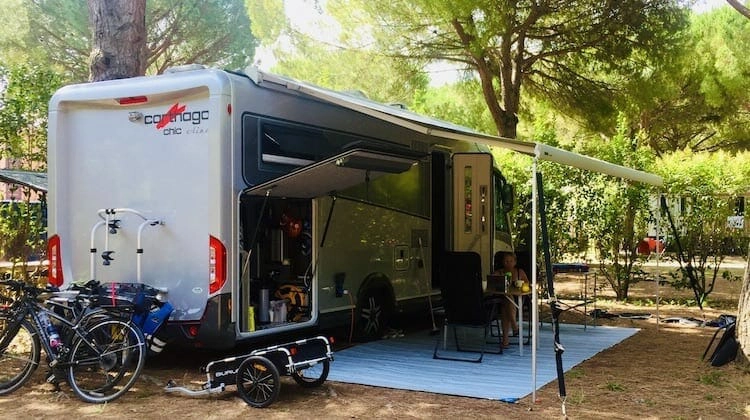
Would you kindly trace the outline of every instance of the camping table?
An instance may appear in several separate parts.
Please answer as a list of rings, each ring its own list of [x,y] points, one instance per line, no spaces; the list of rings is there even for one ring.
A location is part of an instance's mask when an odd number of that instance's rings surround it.
[[[588,310],[587,312],[588,303],[593,303],[596,314],[596,286],[597,278],[596,273],[593,273],[594,280],[593,299],[589,299],[588,294],[588,287],[589,266],[585,263],[552,263],[553,274],[563,273],[572,274],[583,274],[583,288],[582,293],[578,294],[581,301],[579,303],[571,304],[558,300],[558,303],[565,307],[562,311],[574,310],[583,314],[584,316],[584,329],[585,331],[588,323]],[[594,315],[594,326],[596,326],[596,318]],[[583,305],[583,312],[579,309]]]
[[[523,344],[524,340],[523,327],[523,296],[531,296],[531,291],[525,292],[515,287],[511,287],[509,291],[504,294],[507,299],[515,306],[518,311],[518,317],[519,341],[519,352],[522,357],[523,354]],[[514,300],[514,296],[515,298],[515,303]]]
[[[531,291],[527,292],[523,292],[522,290],[512,286],[509,290],[503,293],[493,292],[487,296],[490,300],[487,302],[494,303],[499,303],[494,299],[506,299],[517,309],[519,314],[517,322],[518,322],[519,338],[519,352],[522,357],[523,353],[523,344],[524,340],[523,325],[523,296],[531,296]],[[498,334],[502,334],[501,328]]]

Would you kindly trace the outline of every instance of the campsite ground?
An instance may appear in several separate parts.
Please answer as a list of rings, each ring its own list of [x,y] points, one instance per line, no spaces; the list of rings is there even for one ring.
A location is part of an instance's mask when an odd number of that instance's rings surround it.
[[[9,396],[0,397],[0,417],[5,418],[67,418],[71,417],[219,419],[259,416],[266,418],[504,418],[563,418],[562,402],[558,395],[558,382],[551,383],[539,390],[536,403],[529,396],[514,404],[485,400],[328,382],[318,389],[302,389],[287,378],[283,378],[282,391],[277,401],[266,409],[251,409],[230,391],[214,398],[190,398],[165,394],[161,389],[170,378],[197,389],[206,377],[198,371],[200,366],[216,356],[182,354],[173,352],[150,364],[134,390],[116,402],[105,405],[92,405],[79,402],[64,385],[62,393],[54,393],[51,386],[44,383],[40,369],[25,388]],[[674,419],[731,419],[750,416],[750,376],[748,369],[731,363],[722,367],[712,367],[700,359],[716,329],[675,323],[657,323],[655,281],[644,281],[636,284],[630,294],[633,303],[619,304],[608,298],[605,290],[596,306],[613,314],[632,313],[652,314],[650,319],[611,318],[598,320],[599,324],[641,328],[637,334],[575,367],[565,374],[567,398],[564,404],[569,417],[575,419],[636,419],[651,418]],[[740,283],[720,280],[712,296],[712,306],[701,315],[698,309],[665,303],[659,307],[658,315],[661,320],[672,317],[713,319],[724,313],[735,314]],[[575,295],[580,289],[579,276],[558,276],[557,293]],[[663,303],[690,295],[662,286],[659,291]],[[566,322],[583,322],[580,314],[569,312],[563,316]],[[733,273],[741,276],[744,263],[737,259],[731,267]]]

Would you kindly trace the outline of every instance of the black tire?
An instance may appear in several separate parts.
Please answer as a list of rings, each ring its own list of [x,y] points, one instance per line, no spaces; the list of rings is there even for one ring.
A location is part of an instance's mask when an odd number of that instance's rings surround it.
[[[68,381],[72,389],[81,400],[91,403],[104,403],[112,401],[120,397],[131,388],[138,378],[144,366],[146,357],[146,349],[145,340],[141,331],[130,323],[116,320],[106,320],[95,325],[87,330],[86,340],[80,338],[75,341],[71,349],[69,366],[67,366]],[[89,345],[89,340],[93,345]]]
[[[386,287],[367,287],[361,294],[358,300],[356,314],[356,337],[361,341],[370,341],[382,338],[387,328],[393,311],[394,303],[391,295]]]
[[[21,387],[31,376],[39,365],[41,350],[41,345],[38,334],[31,324],[25,320],[20,323],[19,328],[15,333],[6,330],[9,326],[9,321],[4,318],[0,318],[0,372],[0,395],[5,395],[11,393]]]
[[[308,368],[295,370],[291,375],[294,380],[302,387],[307,388],[313,388],[318,387],[324,383],[329,373],[330,365],[330,361],[326,359]]]
[[[236,379],[237,389],[240,396],[248,405],[257,408],[263,408],[268,406],[273,403],[278,396],[280,391],[280,378],[278,370],[274,364],[267,358],[260,356],[252,356],[245,359],[240,365],[236,374]]]

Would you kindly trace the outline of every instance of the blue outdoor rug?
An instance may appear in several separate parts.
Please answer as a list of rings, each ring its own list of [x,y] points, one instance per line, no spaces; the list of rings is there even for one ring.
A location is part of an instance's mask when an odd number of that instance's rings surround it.
[[[485,353],[482,363],[474,363],[432,359],[433,349],[438,336],[431,336],[425,331],[400,338],[386,339],[359,345],[336,352],[328,380],[383,387],[498,400],[513,402],[531,393],[533,389],[531,345],[525,345],[521,357],[517,343],[504,350],[503,354]],[[635,334],[640,329],[600,326],[589,326],[584,331],[583,325],[560,324],[560,340],[565,350],[562,357],[565,372],[587,359]],[[546,323],[539,331],[539,343],[537,351],[537,388],[557,379],[551,327]],[[475,356],[471,352],[460,355]]]

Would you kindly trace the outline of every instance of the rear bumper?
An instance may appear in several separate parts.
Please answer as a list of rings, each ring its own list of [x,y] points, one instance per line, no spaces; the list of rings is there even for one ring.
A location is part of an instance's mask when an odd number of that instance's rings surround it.
[[[194,322],[174,322],[167,324],[167,339],[170,345],[181,347],[187,347],[217,350],[224,350],[233,348],[236,343],[236,336],[235,325],[231,320],[231,294],[221,294],[213,297],[208,300],[205,312],[201,320]]]

